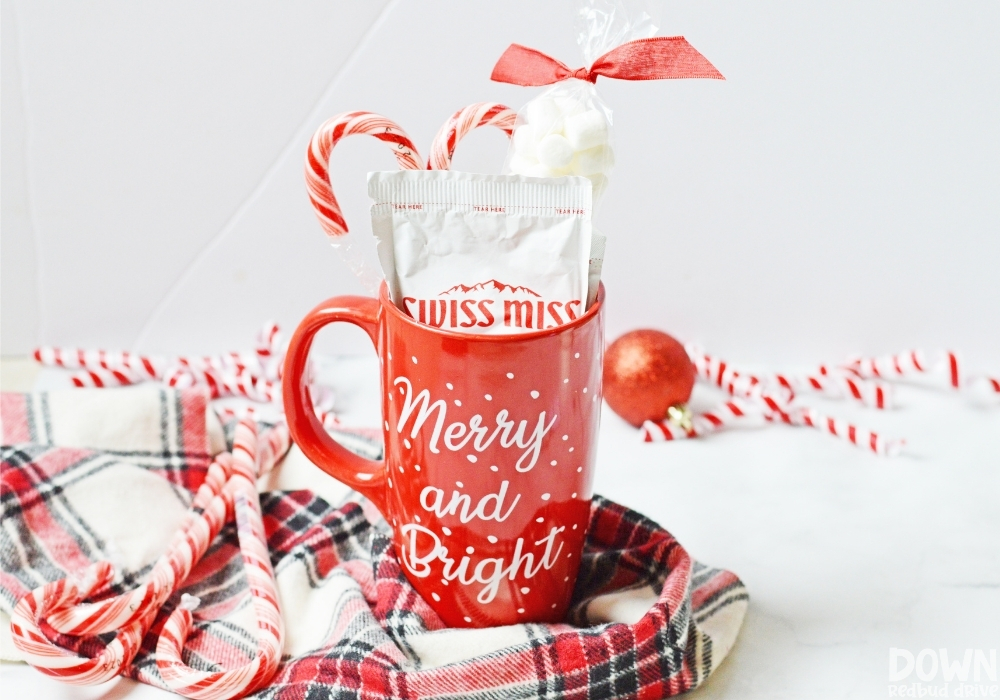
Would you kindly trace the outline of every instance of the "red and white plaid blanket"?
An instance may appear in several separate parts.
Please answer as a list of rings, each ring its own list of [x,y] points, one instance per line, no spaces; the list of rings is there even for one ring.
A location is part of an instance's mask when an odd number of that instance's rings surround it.
[[[356,494],[335,486],[318,490],[267,490],[260,496],[286,631],[283,661],[271,683],[254,698],[652,698],[672,696],[700,685],[723,660],[737,637],[749,598],[735,574],[696,563],[669,533],[642,515],[595,496],[587,544],[568,621],[558,625],[524,625],[478,630],[449,630],[407,583],[378,513]],[[9,636],[9,614],[20,597],[41,584],[77,573],[96,560],[111,560],[119,574],[108,595],[121,593],[139,583],[167,544],[206,473],[212,455],[226,448],[226,433],[200,392],[141,387],[109,390],[78,390],[2,395],[2,526],[0,530],[0,657],[18,658]],[[234,528],[227,525],[182,588],[202,601],[184,659],[194,668],[215,669],[244,664],[255,651],[254,619]],[[153,652],[164,621],[179,601],[179,593],[164,608],[127,673],[139,681],[162,687]],[[282,488],[282,472],[291,473],[304,459],[295,449],[263,488]],[[64,646],[92,655],[103,640],[57,638]],[[369,457],[379,448],[362,437],[340,436]]]

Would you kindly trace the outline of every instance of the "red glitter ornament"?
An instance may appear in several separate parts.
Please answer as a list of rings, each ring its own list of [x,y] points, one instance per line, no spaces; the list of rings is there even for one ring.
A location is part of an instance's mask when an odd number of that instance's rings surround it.
[[[684,404],[690,399],[696,376],[695,368],[681,343],[663,332],[647,329],[628,332],[616,340],[606,350],[603,369],[603,394],[608,404],[621,418],[639,428],[645,420],[663,420],[671,407]]]

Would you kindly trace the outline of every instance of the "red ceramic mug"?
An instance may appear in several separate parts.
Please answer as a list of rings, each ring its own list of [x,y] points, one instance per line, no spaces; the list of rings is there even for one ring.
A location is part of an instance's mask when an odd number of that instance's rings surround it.
[[[452,332],[418,323],[391,303],[384,283],[378,299],[352,296],[333,297],[313,309],[299,325],[289,344],[283,378],[283,397],[291,435],[315,465],[369,498],[391,525],[397,553],[409,581],[450,627],[480,627],[563,620],[569,605],[587,528],[601,403],[604,335],[602,286],[595,304],[581,317],[558,327],[516,335],[475,335]],[[304,376],[309,348],[319,328],[339,320],[364,328],[375,345],[380,361],[385,460],[376,463],[351,453],[330,438],[315,415]]]

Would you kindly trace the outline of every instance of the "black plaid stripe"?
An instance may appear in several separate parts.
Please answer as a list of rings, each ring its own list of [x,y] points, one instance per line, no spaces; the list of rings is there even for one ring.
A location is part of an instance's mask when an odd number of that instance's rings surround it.
[[[229,522],[223,528],[207,550],[203,562],[220,559],[220,551],[227,550],[229,555],[224,564],[208,572],[204,570],[206,565],[203,563],[196,566],[191,576],[199,579],[196,584],[184,586],[183,591],[200,599],[202,608],[222,604],[237,597],[249,594],[249,586],[244,572],[242,556],[239,549],[237,530],[235,523]]]
[[[692,589],[700,588],[721,570],[709,567],[699,562],[694,562],[692,566],[691,575],[691,585]]]
[[[320,571],[318,564],[319,555],[333,547],[338,560],[369,558],[372,529],[358,503],[349,503],[337,509],[323,499],[308,491],[261,493],[261,504],[268,536],[268,544],[273,568],[277,573],[297,559],[306,565],[311,587],[318,587],[329,571]]]
[[[46,393],[24,394],[25,398],[26,419],[32,443],[48,446],[52,445],[52,437],[51,422],[48,404],[48,397]]]
[[[256,630],[249,630],[225,620],[208,620],[196,622],[193,627],[181,659],[197,670],[212,671],[223,670],[224,667],[247,663],[256,655],[257,646]],[[190,647],[198,647],[200,641],[203,645],[199,653],[191,651]],[[252,604],[249,598],[237,609],[241,609]],[[223,665],[211,659],[221,659]]]
[[[670,572],[665,564],[671,553],[679,544],[651,520],[595,495],[590,533],[602,532],[599,537],[592,537],[583,554],[568,619],[576,625],[587,625],[587,609],[593,598],[608,592],[650,586],[659,590]]]
[[[409,583],[395,554],[391,538],[383,534],[376,534],[372,539],[371,549],[376,577],[381,581],[384,588],[392,590],[392,597],[378,602],[378,611],[382,613],[379,621],[383,629],[412,662],[416,669],[420,667],[421,661],[419,656],[409,643],[409,638],[419,635],[427,631],[426,621],[413,609],[420,596]]]
[[[749,594],[742,582],[736,581],[712,596],[700,607],[694,616],[694,621],[700,624],[712,617],[726,607],[738,602],[745,602],[749,600]]]
[[[527,629],[536,675],[534,687],[524,688],[524,697],[549,697],[561,695],[566,689],[567,683],[567,678],[560,670],[558,651],[553,645],[554,637],[546,626],[540,625],[528,625]]]

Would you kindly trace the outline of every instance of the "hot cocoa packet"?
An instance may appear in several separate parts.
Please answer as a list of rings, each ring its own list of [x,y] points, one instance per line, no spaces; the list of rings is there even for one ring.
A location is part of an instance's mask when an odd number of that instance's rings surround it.
[[[603,237],[595,237],[591,225],[592,183],[584,177],[538,178],[511,175],[499,176],[446,171],[406,171],[369,173],[369,195],[373,199],[372,220],[379,257],[393,303],[420,323],[457,332],[484,334],[515,334],[556,327],[581,316],[596,295],[603,255]]]

